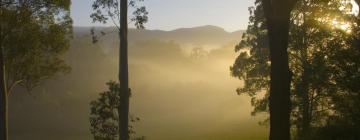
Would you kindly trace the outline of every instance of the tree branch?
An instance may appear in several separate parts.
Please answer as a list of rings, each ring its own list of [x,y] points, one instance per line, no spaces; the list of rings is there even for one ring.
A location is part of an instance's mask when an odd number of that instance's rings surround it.
[[[9,96],[14,88],[15,87],[19,84],[25,80],[19,80],[12,82],[10,85],[10,86],[7,91],[9,92],[7,92],[8,96]]]

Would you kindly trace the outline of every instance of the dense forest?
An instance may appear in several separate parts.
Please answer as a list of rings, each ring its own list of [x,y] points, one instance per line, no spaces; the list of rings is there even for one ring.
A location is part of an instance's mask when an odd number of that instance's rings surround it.
[[[170,30],[153,29],[151,21],[159,18],[152,18],[152,11],[154,0],[87,0],[81,7],[71,8],[77,0],[0,0],[0,128],[0,140],[158,140],[344,140],[360,140],[360,0],[248,0],[254,4],[247,9],[241,9],[248,13],[247,28],[233,31],[228,31],[221,27],[205,23],[205,26],[180,27]],[[79,20],[73,13],[83,11],[86,5],[89,10],[86,14],[90,26],[78,26],[73,23]],[[166,19],[164,23],[174,22]],[[192,21],[183,17],[177,17],[182,19]],[[207,9],[210,13],[215,9]]]

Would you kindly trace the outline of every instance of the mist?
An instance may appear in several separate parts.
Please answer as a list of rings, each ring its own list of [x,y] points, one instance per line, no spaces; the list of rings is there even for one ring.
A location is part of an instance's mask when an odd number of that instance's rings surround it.
[[[231,140],[235,139],[248,140],[265,140],[268,133],[266,127],[258,125],[258,122],[265,119],[265,115],[251,116],[252,109],[249,98],[245,96],[238,96],[235,90],[242,85],[242,81],[230,76],[229,69],[237,55],[234,51],[234,47],[241,36],[241,32],[235,33],[230,33],[213,26],[184,29],[167,32],[146,30],[142,31],[133,30],[130,32],[129,59],[130,85],[131,89],[130,110],[131,115],[139,117],[140,121],[134,124],[137,136],[144,136],[149,140],[207,140],[218,139]],[[100,92],[107,90],[105,83],[111,80],[116,81],[118,74],[118,42],[115,34],[101,38],[99,43],[92,44],[88,28],[79,28],[74,28],[75,32],[74,38],[71,42],[71,47],[66,56],[67,63],[72,67],[72,71],[65,75],[60,75],[56,78],[43,82],[40,86],[30,93],[18,87],[10,97],[9,123],[10,127],[10,139],[15,140],[27,139],[32,140],[88,140],[93,139],[90,133],[89,114],[90,102],[97,99]],[[211,37],[205,36],[206,32],[210,32]],[[201,34],[201,39],[196,38]]]

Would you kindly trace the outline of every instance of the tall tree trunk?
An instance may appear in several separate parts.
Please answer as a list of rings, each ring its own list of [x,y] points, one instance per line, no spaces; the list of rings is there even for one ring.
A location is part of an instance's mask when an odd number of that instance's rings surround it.
[[[269,140],[290,140],[290,113],[291,109],[290,92],[291,73],[289,67],[288,53],[287,51],[289,34],[290,14],[292,9],[295,4],[295,0],[263,0],[263,4],[265,13],[268,31],[270,50],[271,71],[270,76],[270,95],[269,99],[270,119],[270,133]]]
[[[129,117],[128,119],[129,109],[129,98],[130,94],[129,91],[128,70],[128,22],[127,18],[128,8],[128,0],[121,0],[120,7],[121,11],[120,24],[120,31],[119,38],[120,36],[119,63],[119,71],[120,93],[120,105],[118,109],[119,115],[119,140],[127,140],[129,139],[128,128],[128,123]]]
[[[270,101],[269,105],[270,111],[270,140],[290,140],[290,110],[291,105],[290,100],[290,74],[288,62],[288,56],[286,46],[284,49],[285,44],[285,40],[282,40],[287,36],[282,32],[287,32],[279,27],[272,26],[273,30],[274,29],[278,31],[269,31],[270,37],[270,46],[274,46],[270,48],[271,65],[270,96]],[[280,25],[279,22],[277,26],[287,26],[284,24]]]
[[[5,77],[5,71],[4,58],[3,47],[3,43],[4,33],[3,35],[4,28],[2,23],[0,23],[1,27],[0,28],[0,68],[0,103],[0,139],[3,140],[7,140],[8,138],[8,113],[8,104],[6,88]],[[2,10],[3,6],[2,4],[2,0],[0,0],[0,15],[3,16],[3,12]]]

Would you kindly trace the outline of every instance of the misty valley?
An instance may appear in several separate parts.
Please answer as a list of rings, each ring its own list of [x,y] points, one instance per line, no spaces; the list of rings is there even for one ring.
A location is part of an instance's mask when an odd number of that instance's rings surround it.
[[[170,31],[130,30],[129,58],[130,84],[132,88],[131,107],[130,113],[140,118],[140,121],[135,123],[135,128],[137,135],[159,140],[171,138],[175,140],[194,139],[240,139],[238,138],[253,140],[266,138],[266,129],[256,124],[264,117],[250,117],[251,108],[248,97],[242,96],[237,96],[235,90],[242,82],[230,76],[229,69],[235,58],[234,46],[243,31],[229,33],[218,27],[212,26],[199,27]],[[118,52],[116,34],[111,34],[97,44],[91,44],[90,28],[74,27],[74,39],[72,39],[70,48],[65,59],[72,69],[70,73],[63,76],[45,81],[42,86],[35,89],[31,95],[24,94],[14,94],[10,99],[10,110],[9,115],[10,121],[10,136],[15,140],[21,140],[30,137],[40,140],[46,140],[50,137],[54,140],[84,140],[91,139],[89,119],[90,102],[98,98],[100,93],[107,89],[106,83],[111,80],[115,81],[116,70],[118,66],[117,56]],[[21,93],[23,89],[16,89]]]
[[[195,0],[54,0],[0,0],[0,140],[360,140],[360,0]]]

